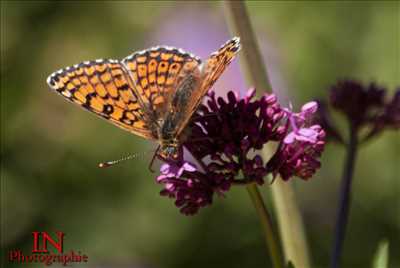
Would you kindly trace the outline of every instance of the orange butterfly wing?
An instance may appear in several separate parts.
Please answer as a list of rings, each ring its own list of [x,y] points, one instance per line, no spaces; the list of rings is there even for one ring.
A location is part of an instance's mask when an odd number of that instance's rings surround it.
[[[191,116],[196,110],[201,103],[204,96],[209,90],[238,53],[240,49],[240,38],[234,37],[221,46],[219,50],[211,54],[209,58],[199,66],[200,78],[200,83],[197,89],[193,91],[189,99],[189,103],[181,103],[185,106],[181,110],[186,116],[180,123],[177,130],[178,134],[184,129],[190,119]]]
[[[84,62],[55,72],[48,77],[47,82],[51,88],[68,100],[79,105],[85,109],[90,111],[110,121],[114,124],[123,129],[145,138],[150,139],[156,139],[149,127],[144,113],[134,89],[134,85],[129,73],[121,63],[115,60],[98,60]]]
[[[221,46],[219,50],[211,54],[204,64],[204,73],[203,82],[201,88],[201,94],[206,94],[207,92],[221,75],[226,68],[231,62],[239,51],[241,47],[240,44],[240,38],[234,37]]]
[[[147,113],[150,113],[154,121],[164,117],[167,111],[171,109],[171,101],[172,97],[175,93],[180,82],[186,75],[194,70],[199,66],[201,62],[199,58],[180,49],[169,47],[155,47],[147,50],[135,52],[121,61],[131,73],[133,82],[139,99]]]

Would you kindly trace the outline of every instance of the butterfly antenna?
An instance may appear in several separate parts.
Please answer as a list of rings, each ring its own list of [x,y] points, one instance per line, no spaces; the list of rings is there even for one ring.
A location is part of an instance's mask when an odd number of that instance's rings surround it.
[[[135,153],[122,158],[117,160],[115,160],[99,163],[98,167],[101,168],[106,168],[114,165],[124,161],[133,159],[138,157],[142,157],[149,152],[142,152],[140,153]]]

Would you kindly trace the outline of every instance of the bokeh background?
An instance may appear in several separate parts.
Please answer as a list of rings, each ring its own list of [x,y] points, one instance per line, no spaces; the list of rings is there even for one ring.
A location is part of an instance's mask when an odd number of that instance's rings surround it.
[[[234,186],[224,198],[215,198],[214,204],[192,217],[181,216],[171,200],[159,196],[160,185],[155,184],[155,176],[147,168],[150,155],[107,169],[97,169],[98,162],[115,159],[133,152],[150,151],[155,145],[121,130],[68,102],[50,91],[46,83],[47,76],[57,69],[87,60],[101,58],[122,58],[136,50],[162,44],[181,47],[202,57],[215,50],[230,37],[225,21],[221,2],[174,2],[170,1],[118,2],[73,1],[67,2],[1,1],[1,211],[2,267],[16,267],[5,260],[8,250],[17,248],[28,254],[32,248],[32,231],[66,232],[64,247],[87,254],[90,260],[86,267],[267,267],[269,262],[257,217],[245,190]],[[399,2],[267,2],[256,1],[246,3],[276,91],[283,103],[292,102],[295,107],[316,97],[325,98],[330,85],[340,78],[354,78],[366,83],[374,81],[392,91],[400,84],[399,59],[400,13]],[[346,267],[369,267],[378,242],[384,237],[390,241],[390,267],[400,267],[400,221],[399,134],[387,132],[361,149],[355,172],[353,201],[343,259]],[[314,267],[327,267],[332,240],[338,188],[345,150],[333,144],[326,147],[321,169],[313,179],[307,182],[295,180],[294,185],[306,226]],[[213,88],[220,94],[232,89],[243,92],[246,88],[238,66],[239,56]],[[271,185],[262,186],[263,193],[270,205]],[[25,264],[20,267],[43,267]]]

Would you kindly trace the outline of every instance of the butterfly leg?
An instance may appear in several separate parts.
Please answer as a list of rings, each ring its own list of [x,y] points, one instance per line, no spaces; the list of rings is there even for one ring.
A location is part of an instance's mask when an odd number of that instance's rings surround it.
[[[153,156],[150,162],[148,167],[150,171],[150,172],[154,173],[154,170],[152,168],[153,165],[155,160],[158,155],[158,152],[160,148],[160,144],[155,151]]]
[[[205,140],[212,141],[216,139],[212,137],[211,137],[201,137],[203,138],[190,139],[190,142],[194,142],[205,141]]]
[[[217,113],[209,113],[211,114],[203,115],[197,115],[193,116],[190,120],[190,124],[191,123],[201,118],[203,118],[217,116]]]

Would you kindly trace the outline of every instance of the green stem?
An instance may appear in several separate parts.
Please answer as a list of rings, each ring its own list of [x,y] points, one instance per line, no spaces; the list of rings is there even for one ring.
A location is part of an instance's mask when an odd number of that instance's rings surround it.
[[[264,232],[265,238],[271,258],[272,259],[273,267],[278,268],[284,268],[283,262],[283,258],[281,254],[280,247],[279,243],[275,235],[270,215],[265,205],[257,186],[254,183],[246,186],[247,190],[250,196],[257,213],[260,219],[262,227]]]
[[[225,16],[229,27],[232,34],[239,36],[241,39],[241,44],[242,48],[241,52],[240,63],[241,69],[245,77],[248,84],[259,90],[269,89],[267,91],[271,92],[272,88],[262,57],[253,29],[250,22],[244,2],[240,1],[228,1],[224,1]]]
[[[279,226],[280,236],[282,240],[282,243],[286,260],[290,260],[294,265],[296,267],[306,268],[311,267],[309,257],[309,253],[304,226],[299,208],[296,202],[296,197],[291,182],[286,182],[280,179],[276,179],[272,188],[273,198],[278,222]]]
[[[300,211],[296,202],[293,189],[291,183],[283,182],[277,180],[272,186],[272,191],[277,215],[280,234],[282,238],[284,252],[286,260],[289,260],[297,267],[305,268],[310,267],[310,261],[308,247],[306,239],[304,227]],[[245,75],[248,85],[253,86],[259,91],[263,90],[271,92],[272,88],[268,75],[266,67],[263,62],[261,54],[256,39],[245,5],[244,1],[224,1],[224,8],[228,25],[232,33],[240,37],[242,45],[242,54],[240,58],[241,68]],[[263,157],[270,157],[269,149],[267,148],[263,150]]]

